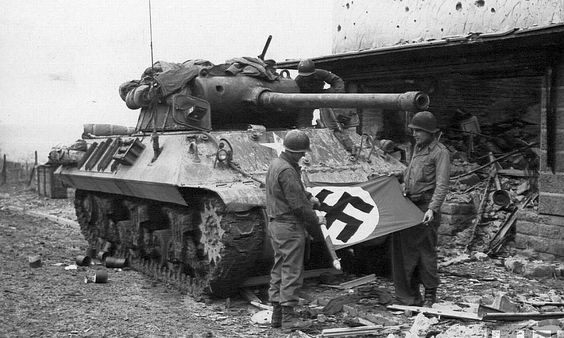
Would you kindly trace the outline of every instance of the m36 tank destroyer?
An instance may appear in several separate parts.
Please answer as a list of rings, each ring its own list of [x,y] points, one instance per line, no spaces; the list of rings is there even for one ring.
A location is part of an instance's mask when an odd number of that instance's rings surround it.
[[[418,111],[427,108],[428,96],[418,92],[395,94],[301,94],[294,80],[279,75],[261,60],[253,58],[237,58],[220,65],[198,60],[177,64],[158,62],[144,72],[141,79],[125,83],[120,88],[120,94],[129,108],[141,110],[135,130],[109,128],[105,125],[89,125],[81,139],[64,153],[51,154],[51,159],[61,165],[55,173],[69,186],[76,188],[75,207],[82,232],[91,247],[99,252],[99,257],[109,254],[127,259],[132,267],[170,283],[195,295],[205,293],[223,297],[233,294],[248,277],[269,273],[271,261],[271,249],[266,230],[268,220],[265,211],[264,179],[270,161],[280,153],[284,136],[293,126],[301,108],[354,108],[377,107],[386,109]],[[305,128],[311,140],[311,150],[303,162],[304,180],[314,182],[364,182],[373,177],[404,169],[403,165],[394,159],[385,159],[369,135],[348,135],[354,146],[347,150],[335,133],[340,132],[324,128]],[[310,256],[323,256],[327,252],[312,252]]]

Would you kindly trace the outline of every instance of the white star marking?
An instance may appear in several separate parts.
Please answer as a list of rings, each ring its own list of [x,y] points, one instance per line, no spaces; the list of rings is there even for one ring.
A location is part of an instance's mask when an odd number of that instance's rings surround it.
[[[258,143],[261,145],[275,150],[278,156],[280,156],[280,155],[285,149],[283,145],[283,139],[278,136],[277,134],[273,133],[274,141],[273,143]]]

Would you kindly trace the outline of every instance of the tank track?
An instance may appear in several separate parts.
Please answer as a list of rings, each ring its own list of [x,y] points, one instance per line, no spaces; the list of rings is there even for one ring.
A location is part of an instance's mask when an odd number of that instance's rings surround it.
[[[98,252],[105,251],[115,257],[126,258],[130,267],[156,280],[169,284],[182,292],[199,298],[205,295],[228,297],[238,291],[238,287],[247,277],[267,271],[256,271],[255,261],[262,255],[266,224],[266,219],[263,208],[252,209],[244,213],[232,213],[224,211],[225,207],[220,199],[213,195],[207,195],[198,199],[194,209],[169,204],[95,192],[77,190],[75,197],[75,208],[81,231],[91,247]]]

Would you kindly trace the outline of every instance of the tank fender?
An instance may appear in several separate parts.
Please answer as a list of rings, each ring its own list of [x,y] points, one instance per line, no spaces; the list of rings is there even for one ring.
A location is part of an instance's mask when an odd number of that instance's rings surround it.
[[[219,186],[213,189],[223,201],[226,207],[226,210],[230,212],[240,212],[247,211],[255,207],[264,207],[266,203],[265,191],[257,186],[243,183],[231,184],[223,186]]]

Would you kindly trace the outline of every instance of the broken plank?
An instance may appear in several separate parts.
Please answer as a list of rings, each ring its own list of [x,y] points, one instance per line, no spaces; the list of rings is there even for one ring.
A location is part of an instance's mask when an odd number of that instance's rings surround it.
[[[267,310],[271,310],[272,312],[273,307],[265,304],[259,303],[261,302],[250,301],[250,304],[260,309]]]
[[[374,326],[367,326],[351,328],[337,328],[323,329],[320,337],[345,337],[365,335],[374,334],[378,334],[383,329],[383,325],[378,325]]]
[[[240,288],[240,295],[245,299],[250,302],[250,301],[254,301],[258,303],[262,303],[262,302],[251,290],[246,288],[242,288],[241,290]]]
[[[361,317],[357,317],[359,323],[365,326],[376,326],[376,324],[368,320]]]
[[[532,302],[526,301],[523,303],[529,304],[536,307],[551,306],[564,306],[564,302]]]
[[[514,321],[529,320],[536,320],[551,319],[564,318],[564,312],[547,312],[543,313],[535,312],[529,312],[525,313],[490,313],[484,314],[483,319],[486,320]]]
[[[373,281],[377,279],[376,278],[375,274],[371,274],[366,276],[358,278],[357,279],[341,283],[341,284],[338,285],[343,289],[348,289],[365,284]]]
[[[476,320],[481,321],[483,318],[474,313],[463,312],[448,310],[442,310],[425,307],[410,306],[400,305],[390,305],[386,307],[392,310],[396,310],[409,311],[432,315],[449,318],[465,319],[472,320]]]
[[[324,269],[320,269],[308,270],[304,271],[304,279],[318,277],[326,273],[334,275],[340,275],[344,272],[331,268],[326,268]],[[270,275],[264,275],[262,276],[258,276],[247,278],[241,285],[242,288],[247,288],[245,287],[263,285],[270,283]]]
[[[520,177],[529,177],[533,176],[533,175],[532,171],[523,170],[513,169],[499,169],[497,172],[498,174],[507,176]]]
[[[304,271],[304,279],[315,278],[320,276],[326,273],[334,275],[338,275],[344,272],[337,270],[333,268],[325,268],[321,269],[308,270]],[[257,276],[251,277],[246,280],[239,286],[243,288],[247,287],[263,285],[269,284],[270,280],[270,275],[265,275],[261,276]]]
[[[323,287],[334,288],[338,289],[342,289],[343,288],[339,285],[323,284],[318,284],[318,286]]]

